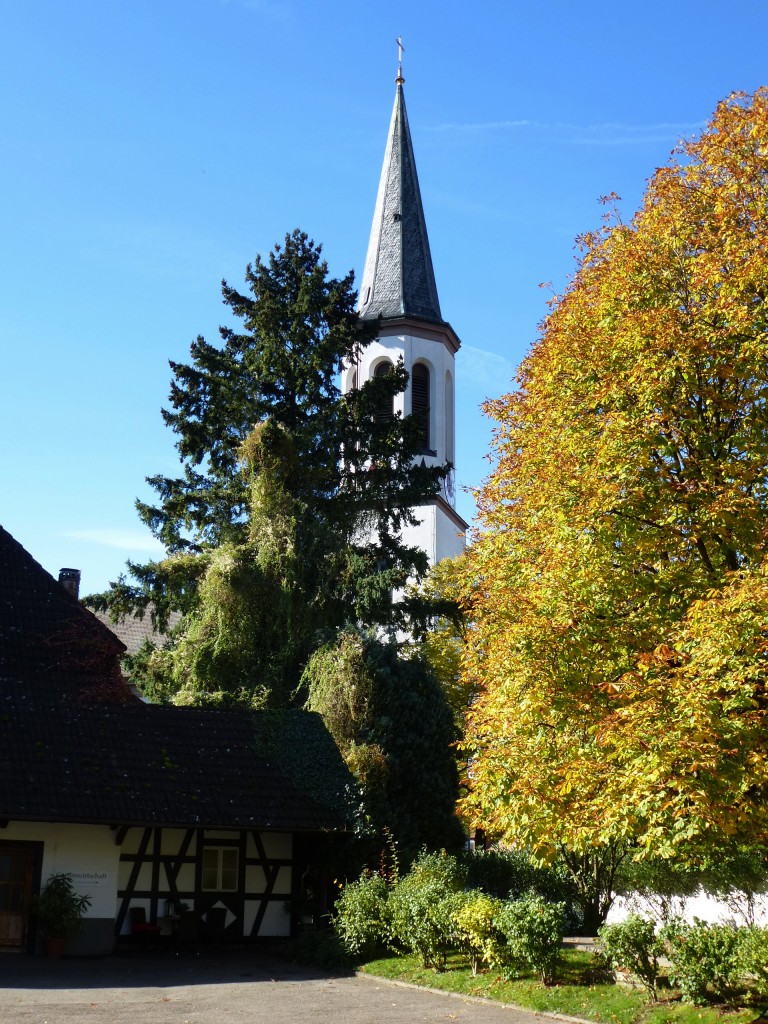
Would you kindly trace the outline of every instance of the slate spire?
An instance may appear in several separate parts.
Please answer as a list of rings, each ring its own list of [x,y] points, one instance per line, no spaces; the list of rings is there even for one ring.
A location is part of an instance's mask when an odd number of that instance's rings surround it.
[[[360,292],[359,311],[363,319],[388,318],[410,316],[438,322],[442,321],[404,98],[402,70],[400,64],[396,81],[397,88]]]

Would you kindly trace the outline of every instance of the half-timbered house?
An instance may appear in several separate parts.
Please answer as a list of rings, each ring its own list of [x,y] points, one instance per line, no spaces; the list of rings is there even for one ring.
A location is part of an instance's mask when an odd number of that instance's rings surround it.
[[[30,899],[52,873],[71,872],[76,889],[91,896],[83,932],[70,942],[69,951],[94,954],[112,950],[116,936],[130,932],[138,910],[147,925],[170,933],[186,907],[200,934],[241,941],[288,934],[308,876],[318,871],[332,837],[347,829],[346,802],[350,779],[333,742],[318,716],[298,711],[266,712],[219,711],[149,705],[133,696],[118,669],[124,645],[53,578],[5,531],[0,528],[0,950],[33,949],[35,938]]]

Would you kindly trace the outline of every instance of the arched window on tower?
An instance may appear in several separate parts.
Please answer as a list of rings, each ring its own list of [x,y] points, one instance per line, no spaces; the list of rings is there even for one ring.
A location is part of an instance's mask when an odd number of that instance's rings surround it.
[[[411,378],[412,388],[412,412],[418,423],[420,436],[420,450],[422,454],[435,454],[431,449],[430,432],[430,375],[428,367],[422,363],[418,363],[413,366]]]
[[[383,396],[377,408],[376,415],[376,421],[380,423],[390,420],[394,417],[394,396]],[[388,376],[392,373],[393,367],[392,362],[385,360],[375,366],[373,374],[374,378],[380,378]]]

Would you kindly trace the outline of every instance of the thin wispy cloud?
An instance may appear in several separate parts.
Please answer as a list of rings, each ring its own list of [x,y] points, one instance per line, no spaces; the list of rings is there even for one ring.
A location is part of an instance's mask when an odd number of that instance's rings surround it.
[[[512,361],[496,353],[466,344],[462,344],[460,356],[460,369],[462,388],[475,388],[481,391],[484,397],[501,394],[511,389],[516,367]]]
[[[125,530],[110,528],[94,528],[90,529],[69,531],[64,532],[63,536],[70,538],[84,541],[95,545],[128,551],[143,552],[158,555],[164,555],[163,545],[143,531],[135,530]]]
[[[662,122],[651,124],[635,124],[612,122],[582,125],[566,122],[545,122],[527,119],[482,122],[450,122],[426,127],[426,131],[445,134],[466,135],[492,134],[502,132],[526,132],[544,137],[549,141],[573,145],[611,146],[634,145],[668,141],[672,144],[701,130],[705,122],[682,123],[672,122]]]
[[[425,126],[423,130],[434,132],[456,132],[477,133],[481,132],[530,127],[540,127],[539,123],[528,120],[504,120],[504,121],[464,123],[454,122],[448,122],[437,125]]]

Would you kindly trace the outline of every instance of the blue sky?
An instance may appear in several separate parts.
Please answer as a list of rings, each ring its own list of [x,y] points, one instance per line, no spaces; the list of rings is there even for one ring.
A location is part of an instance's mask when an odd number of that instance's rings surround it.
[[[0,521],[51,573],[66,565],[82,569],[84,593],[103,589],[129,558],[143,560],[160,552],[134,512],[134,498],[151,496],[143,477],[179,469],[172,436],[160,419],[170,380],[169,359],[184,360],[197,333],[213,341],[228,312],[221,304],[220,280],[241,286],[245,265],[297,226],[323,244],[332,273],[362,270],[394,91],[397,34],[403,35],[405,91],[442,309],[464,344],[457,363],[457,477],[471,489],[486,475],[491,425],[480,413],[480,402],[510,389],[516,366],[535,338],[549,296],[541,281],[562,290],[574,268],[574,236],[600,222],[599,196],[616,191],[629,218],[654,168],[666,161],[677,139],[698,133],[720,99],[734,89],[750,91],[767,82],[768,5],[763,0],[519,3],[515,0],[354,2],[326,0],[0,0],[0,145],[0,353]],[[466,519],[474,512],[467,492],[458,499]]]

